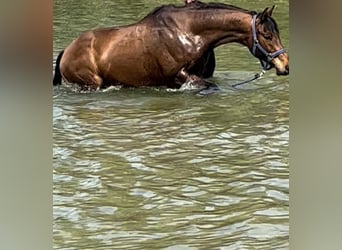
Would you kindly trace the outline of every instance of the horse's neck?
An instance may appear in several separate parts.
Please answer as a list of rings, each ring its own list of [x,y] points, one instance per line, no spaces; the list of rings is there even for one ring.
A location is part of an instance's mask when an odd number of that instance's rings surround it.
[[[192,32],[196,35],[201,36],[203,40],[207,42],[211,46],[216,47],[222,44],[228,43],[235,42],[242,44],[246,46],[250,43],[250,39],[252,35],[251,28],[251,15],[247,13],[234,12],[234,11],[224,13],[222,10],[222,14],[203,15],[200,20],[193,20],[191,27]]]

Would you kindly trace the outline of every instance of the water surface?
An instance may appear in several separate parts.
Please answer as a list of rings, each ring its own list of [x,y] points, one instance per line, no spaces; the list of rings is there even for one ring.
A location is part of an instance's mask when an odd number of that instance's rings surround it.
[[[259,70],[258,61],[251,56],[245,47],[234,45],[226,45],[217,49],[217,69],[212,80],[222,88],[222,93],[203,97],[187,92],[171,92],[164,89],[124,89],[98,93],[79,94],[62,87],[55,88],[53,99],[53,157],[54,249],[61,249],[289,249],[289,168],[288,164],[289,124],[289,77],[277,77],[273,71],[268,73],[261,79],[236,89],[231,88],[232,83],[250,77]],[[128,24],[140,19],[150,10],[162,3],[177,3],[177,1],[93,1],[54,0],[54,56],[82,31],[98,27]],[[276,1],[277,7],[274,12],[284,45],[288,48],[288,1]],[[245,1],[223,1],[250,9],[261,10],[272,3],[268,1]]]

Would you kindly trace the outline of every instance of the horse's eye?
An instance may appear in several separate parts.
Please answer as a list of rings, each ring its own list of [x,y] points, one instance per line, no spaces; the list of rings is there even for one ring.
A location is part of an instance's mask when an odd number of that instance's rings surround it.
[[[272,40],[272,35],[268,34],[267,34],[263,36],[265,37],[264,38],[267,40]]]

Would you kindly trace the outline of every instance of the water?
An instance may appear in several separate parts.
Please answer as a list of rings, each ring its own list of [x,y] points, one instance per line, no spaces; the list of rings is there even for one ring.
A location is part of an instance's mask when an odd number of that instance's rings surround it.
[[[217,69],[212,80],[223,89],[222,93],[203,97],[187,92],[170,92],[164,89],[123,89],[100,93],[79,94],[62,87],[55,88],[53,99],[53,184],[54,221],[53,230],[55,249],[266,249],[289,249],[289,243],[289,88],[289,77],[277,77],[274,72],[268,72],[263,78],[236,89],[229,87],[235,82],[250,77],[259,70],[258,62],[249,53],[245,47],[226,45],[217,50]],[[145,15],[149,10],[167,1],[135,1],[129,4],[125,1],[78,1],[54,0],[54,56],[82,31],[100,26],[132,23]],[[278,23],[284,45],[288,48],[288,2],[277,1],[274,16]],[[261,10],[270,4],[266,1],[229,1],[229,3],[250,9]]]

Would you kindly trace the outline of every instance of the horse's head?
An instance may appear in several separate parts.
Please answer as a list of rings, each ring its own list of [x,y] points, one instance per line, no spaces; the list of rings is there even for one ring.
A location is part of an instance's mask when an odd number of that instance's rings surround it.
[[[283,47],[279,36],[279,32],[276,23],[272,17],[271,17],[274,6],[271,8],[266,8],[263,12],[253,16],[252,24],[253,42],[252,46],[251,51],[255,57],[259,59],[264,69],[268,70],[275,66],[277,75],[289,75],[289,59],[287,53]]]

